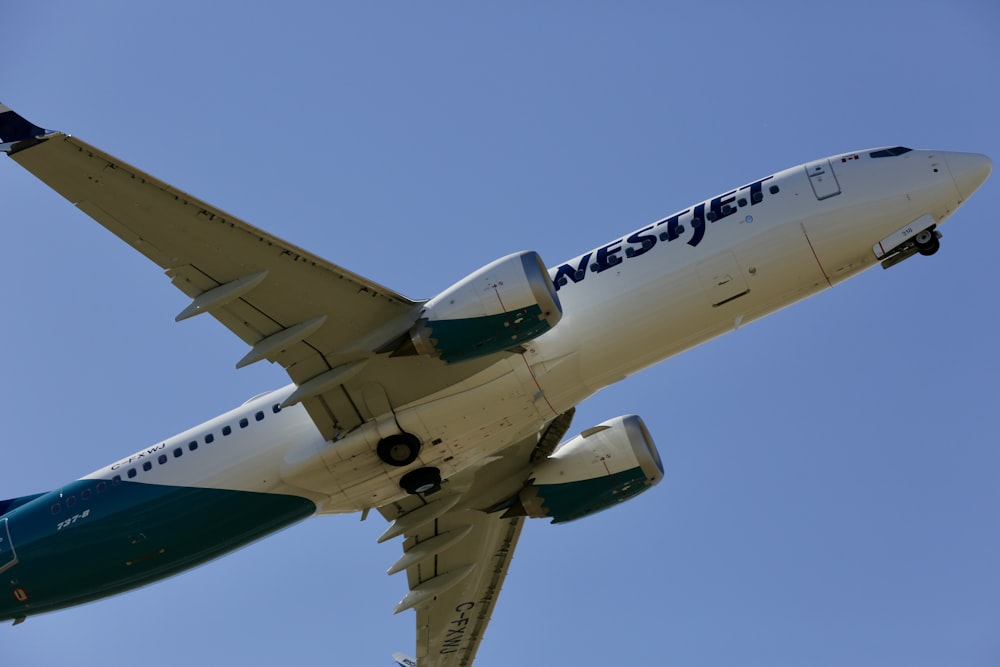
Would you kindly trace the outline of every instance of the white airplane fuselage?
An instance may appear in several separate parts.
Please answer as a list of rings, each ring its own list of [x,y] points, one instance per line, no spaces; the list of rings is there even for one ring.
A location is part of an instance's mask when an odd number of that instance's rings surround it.
[[[872,247],[919,219],[940,224],[970,196],[990,172],[989,160],[973,154],[915,150],[876,158],[869,151],[844,154],[795,167],[729,191],[628,233],[601,247],[550,268],[563,309],[563,319],[547,333],[525,344],[523,354],[509,354],[464,382],[403,405],[393,406],[387,417],[425,443],[417,465],[437,467],[445,480],[490,459],[513,441],[536,434],[548,422],[596,392],[648,366],[831,286],[879,262]],[[296,388],[292,385],[252,399],[234,410],[127,457],[4,514],[11,526],[0,525],[0,539],[20,521],[39,527],[9,531],[18,560],[5,574],[18,582],[13,596],[0,595],[0,618],[17,618],[82,602],[146,583],[212,558],[309,515],[365,511],[405,496],[398,482],[404,471],[386,466],[372,451],[381,429],[377,419],[333,441],[326,441],[301,405],[277,408]],[[262,519],[236,523],[227,535],[186,536],[184,543],[164,548],[141,522],[143,513],[169,515],[169,489],[203,489],[287,496],[290,503]],[[98,522],[124,522],[129,513],[128,545],[115,532],[114,564],[102,569],[91,563],[79,577],[70,572],[77,559],[61,558],[59,581],[45,582],[31,577],[55,562],[52,554],[59,539],[90,523],[94,536],[81,547],[98,554]],[[102,512],[100,503],[121,480],[165,489],[153,498],[138,498],[114,512]],[[193,521],[189,513],[153,521],[166,534],[176,529],[169,522]],[[507,488],[483,496],[483,506],[502,500]],[[228,497],[218,496],[218,512],[233,512]],[[376,387],[371,396],[358,397],[374,407],[382,400]],[[204,518],[215,510],[211,501],[198,507]],[[6,553],[0,548],[0,570]]]

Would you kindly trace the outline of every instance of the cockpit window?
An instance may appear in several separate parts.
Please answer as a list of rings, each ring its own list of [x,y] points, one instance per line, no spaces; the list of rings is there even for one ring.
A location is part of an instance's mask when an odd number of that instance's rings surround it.
[[[911,151],[912,149],[898,145],[897,147],[870,152],[869,156],[873,158],[879,158],[897,156]]]

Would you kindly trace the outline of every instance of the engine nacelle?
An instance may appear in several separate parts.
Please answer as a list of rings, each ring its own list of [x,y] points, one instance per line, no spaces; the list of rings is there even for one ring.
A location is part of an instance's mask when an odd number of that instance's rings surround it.
[[[409,340],[393,354],[420,354],[439,357],[449,363],[472,359],[511,348],[540,336],[554,326],[562,316],[562,309],[554,285],[537,252],[526,251],[506,256],[487,265],[440,293],[425,304],[420,318],[409,332]]]
[[[517,497],[517,506],[509,511],[510,515],[521,514],[536,518],[551,517],[553,523],[568,522],[603,510],[630,499],[658,483],[663,478],[663,464],[654,443],[643,421],[635,415],[617,417],[585,431],[557,448],[553,454],[535,467],[526,486]]]

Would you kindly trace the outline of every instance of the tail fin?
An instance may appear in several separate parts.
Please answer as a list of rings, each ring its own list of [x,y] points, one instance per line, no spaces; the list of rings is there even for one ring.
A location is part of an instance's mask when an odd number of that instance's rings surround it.
[[[404,654],[399,652],[395,652],[392,656],[396,663],[399,667],[416,667],[417,663],[415,659],[411,658]]]

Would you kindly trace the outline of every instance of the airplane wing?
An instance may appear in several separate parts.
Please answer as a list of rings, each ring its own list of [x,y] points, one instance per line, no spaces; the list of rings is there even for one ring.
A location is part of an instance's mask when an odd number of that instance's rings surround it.
[[[389,404],[399,405],[465,378],[496,360],[496,356],[452,366],[427,357],[392,358],[374,352],[407,331],[419,315],[421,304],[266,233],[127,164],[72,136],[39,128],[0,103],[0,150],[164,270],[175,286],[193,300],[177,317],[178,321],[207,311],[252,348],[237,364],[238,368],[263,359],[282,364],[299,389],[287,403],[301,401],[328,440],[377,415],[341,387],[353,377],[387,387]]]
[[[571,410],[556,418],[539,434],[511,446],[496,459],[475,471],[463,472],[444,484],[441,491],[426,497],[412,496],[378,509],[392,523],[378,541],[385,541],[402,534],[404,554],[389,570],[389,575],[406,570],[410,591],[393,610],[397,613],[412,608],[416,611],[416,659],[420,667],[459,667],[471,665],[493,612],[522,528],[523,517],[507,517],[495,510],[495,504],[518,493],[532,462],[549,455],[567,431],[575,411]]]

